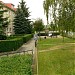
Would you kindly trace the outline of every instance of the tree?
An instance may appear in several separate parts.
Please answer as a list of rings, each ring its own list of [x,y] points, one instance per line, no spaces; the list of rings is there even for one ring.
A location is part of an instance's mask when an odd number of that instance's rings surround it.
[[[29,16],[30,13],[26,5],[26,1],[25,3],[24,0],[21,0],[20,5],[19,3],[18,7],[14,21],[14,28],[15,34],[30,34],[32,31],[32,27],[30,23],[31,23],[30,19],[28,19],[30,15]]]
[[[56,28],[54,24],[53,23],[52,21],[50,25],[52,31],[55,31],[55,27]]]
[[[52,4],[53,4],[55,0],[44,0],[43,3],[44,13],[46,14],[47,24],[48,26],[49,20],[48,22],[49,16],[49,11]]]
[[[43,3],[44,12],[46,15],[47,24],[48,26],[48,22],[49,14],[49,0],[45,0]]]
[[[56,25],[54,26],[59,28],[56,28],[60,31],[58,32],[61,32],[64,37],[64,35],[65,31],[67,36],[68,32],[74,32],[75,30],[75,0],[44,0],[44,7],[45,5],[44,9],[46,13],[49,17],[49,13],[46,12],[49,12],[51,7],[52,9],[52,15],[53,23]]]
[[[8,11],[7,10],[3,10],[3,6],[4,5],[0,4],[0,34],[4,35],[5,30],[8,25],[9,21],[8,23],[8,18],[3,16],[4,13]]]
[[[42,19],[38,19],[33,23],[34,27],[34,30],[38,32],[42,31],[44,29],[44,25]]]
[[[54,23],[52,27],[55,27],[51,29],[55,29],[54,28],[56,29],[57,25],[56,27],[57,23],[57,16],[56,12],[57,4],[57,0],[44,0],[43,4],[45,15],[46,13],[47,25],[50,25],[49,24],[49,19],[51,15],[50,14],[51,11],[53,13],[51,13],[53,17],[54,22],[53,20],[53,24]],[[46,27],[45,31],[46,31],[48,26],[46,26]],[[49,10],[52,8],[53,8],[52,11]],[[47,32],[45,32],[45,33],[46,33]]]

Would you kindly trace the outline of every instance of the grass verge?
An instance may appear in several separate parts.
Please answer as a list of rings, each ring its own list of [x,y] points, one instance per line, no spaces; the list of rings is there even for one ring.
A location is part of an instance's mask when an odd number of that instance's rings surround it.
[[[70,39],[66,38],[64,43],[60,41],[63,39],[55,38],[51,38],[53,39],[48,39],[42,40],[38,42],[38,50],[39,48],[38,53],[38,66],[39,74],[37,75],[75,75],[75,44],[73,44],[75,41],[75,40]],[[46,48],[48,50],[53,47],[54,48],[56,46],[60,46],[61,43],[63,45],[59,48],[54,50],[47,51],[41,52],[39,51],[44,49],[45,51],[45,49]],[[48,44],[55,44],[52,46],[46,44]],[[43,43],[45,47],[45,48],[44,47],[43,49],[43,47],[42,45]],[[39,46],[40,44],[40,48]]]

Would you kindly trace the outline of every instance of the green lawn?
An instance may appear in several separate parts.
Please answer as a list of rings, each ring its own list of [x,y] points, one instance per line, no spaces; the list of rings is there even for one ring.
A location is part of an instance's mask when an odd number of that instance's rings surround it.
[[[32,64],[32,56],[30,55],[13,55],[15,56],[4,57],[0,57],[0,75],[33,75],[31,74],[32,72],[31,66]]]
[[[41,39],[41,41],[39,40],[38,44],[37,48],[38,46],[38,50],[42,50],[49,49],[51,47],[62,45],[66,44],[67,43],[75,43],[75,40],[73,39],[65,38],[63,43],[63,39],[61,38],[52,38],[50,39]]]
[[[75,75],[75,47],[74,49],[75,44],[73,44],[75,41],[75,40],[70,39],[66,38],[64,43],[63,44],[62,39],[56,38],[53,38],[51,39],[40,40],[42,41],[39,40],[38,45],[38,63],[39,67],[38,65],[39,74],[37,75]],[[53,48],[57,46],[61,46],[61,47],[57,49],[52,50],[49,49],[53,47]],[[39,52],[42,50],[42,51],[46,49],[46,50],[50,50],[50,51]],[[46,44],[55,44],[53,46],[49,45]]]

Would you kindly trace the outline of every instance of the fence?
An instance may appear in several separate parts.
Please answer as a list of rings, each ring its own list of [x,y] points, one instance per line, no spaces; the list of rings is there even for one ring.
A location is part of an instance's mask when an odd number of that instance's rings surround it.
[[[24,51],[16,51],[8,52],[0,53],[0,56],[7,56],[17,54],[32,54],[33,57],[33,50],[26,50]]]
[[[5,57],[13,56],[15,53],[15,55],[18,54],[20,55],[22,54],[26,55],[24,54],[31,54],[32,56],[32,66],[31,64],[32,71],[32,75],[33,75],[33,64],[34,66],[33,59],[33,50],[26,50],[24,51],[16,51],[8,52],[0,53],[0,57],[2,57],[7,56]]]

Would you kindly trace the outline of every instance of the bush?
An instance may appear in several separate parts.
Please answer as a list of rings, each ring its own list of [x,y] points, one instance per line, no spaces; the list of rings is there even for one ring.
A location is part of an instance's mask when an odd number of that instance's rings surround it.
[[[29,40],[33,37],[33,34],[24,34],[26,35],[22,34],[18,34],[20,35],[15,35],[8,37],[7,36],[7,40],[9,40],[17,38],[23,38],[23,40],[27,42]],[[25,42],[24,41],[24,43],[25,43]]]
[[[15,38],[17,39],[9,40],[0,41],[0,52],[4,52],[13,51],[17,50],[23,43],[23,39],[21,38]]]
[[[9,40],[17,38],[21,38],[26,34],[15,34],[17,35],[12,35],[7,37],[7,40]]]
[[[23,43],[25,43],[30,40],[33,36],[32,34],[28,34],[26,35],[25,35],[21,36],[23,35],[19,36],[11,36],[7,38],[9,40],[4,40],[0,41],[0,52],[5,52],[17,50]]]
[[[22,38],[23,39],[23,43],[25,43],[30,40],[33,36],[33,34],[27,34],[23,35],[19,34],[20,35],[16,35],[8,37],[9,40],[17,38]]]
[[[29,34],[22,36],[23,40],[23,43],[25,43],[30,40],[33,36],[32,34]]]
[[[0,40],[6,40],[8,38],[4,35],[0,35]]]
[[[14,39],[19,37],[15,36],[10,36],[6,38],[8,39],[6,40],[9,40]]]

